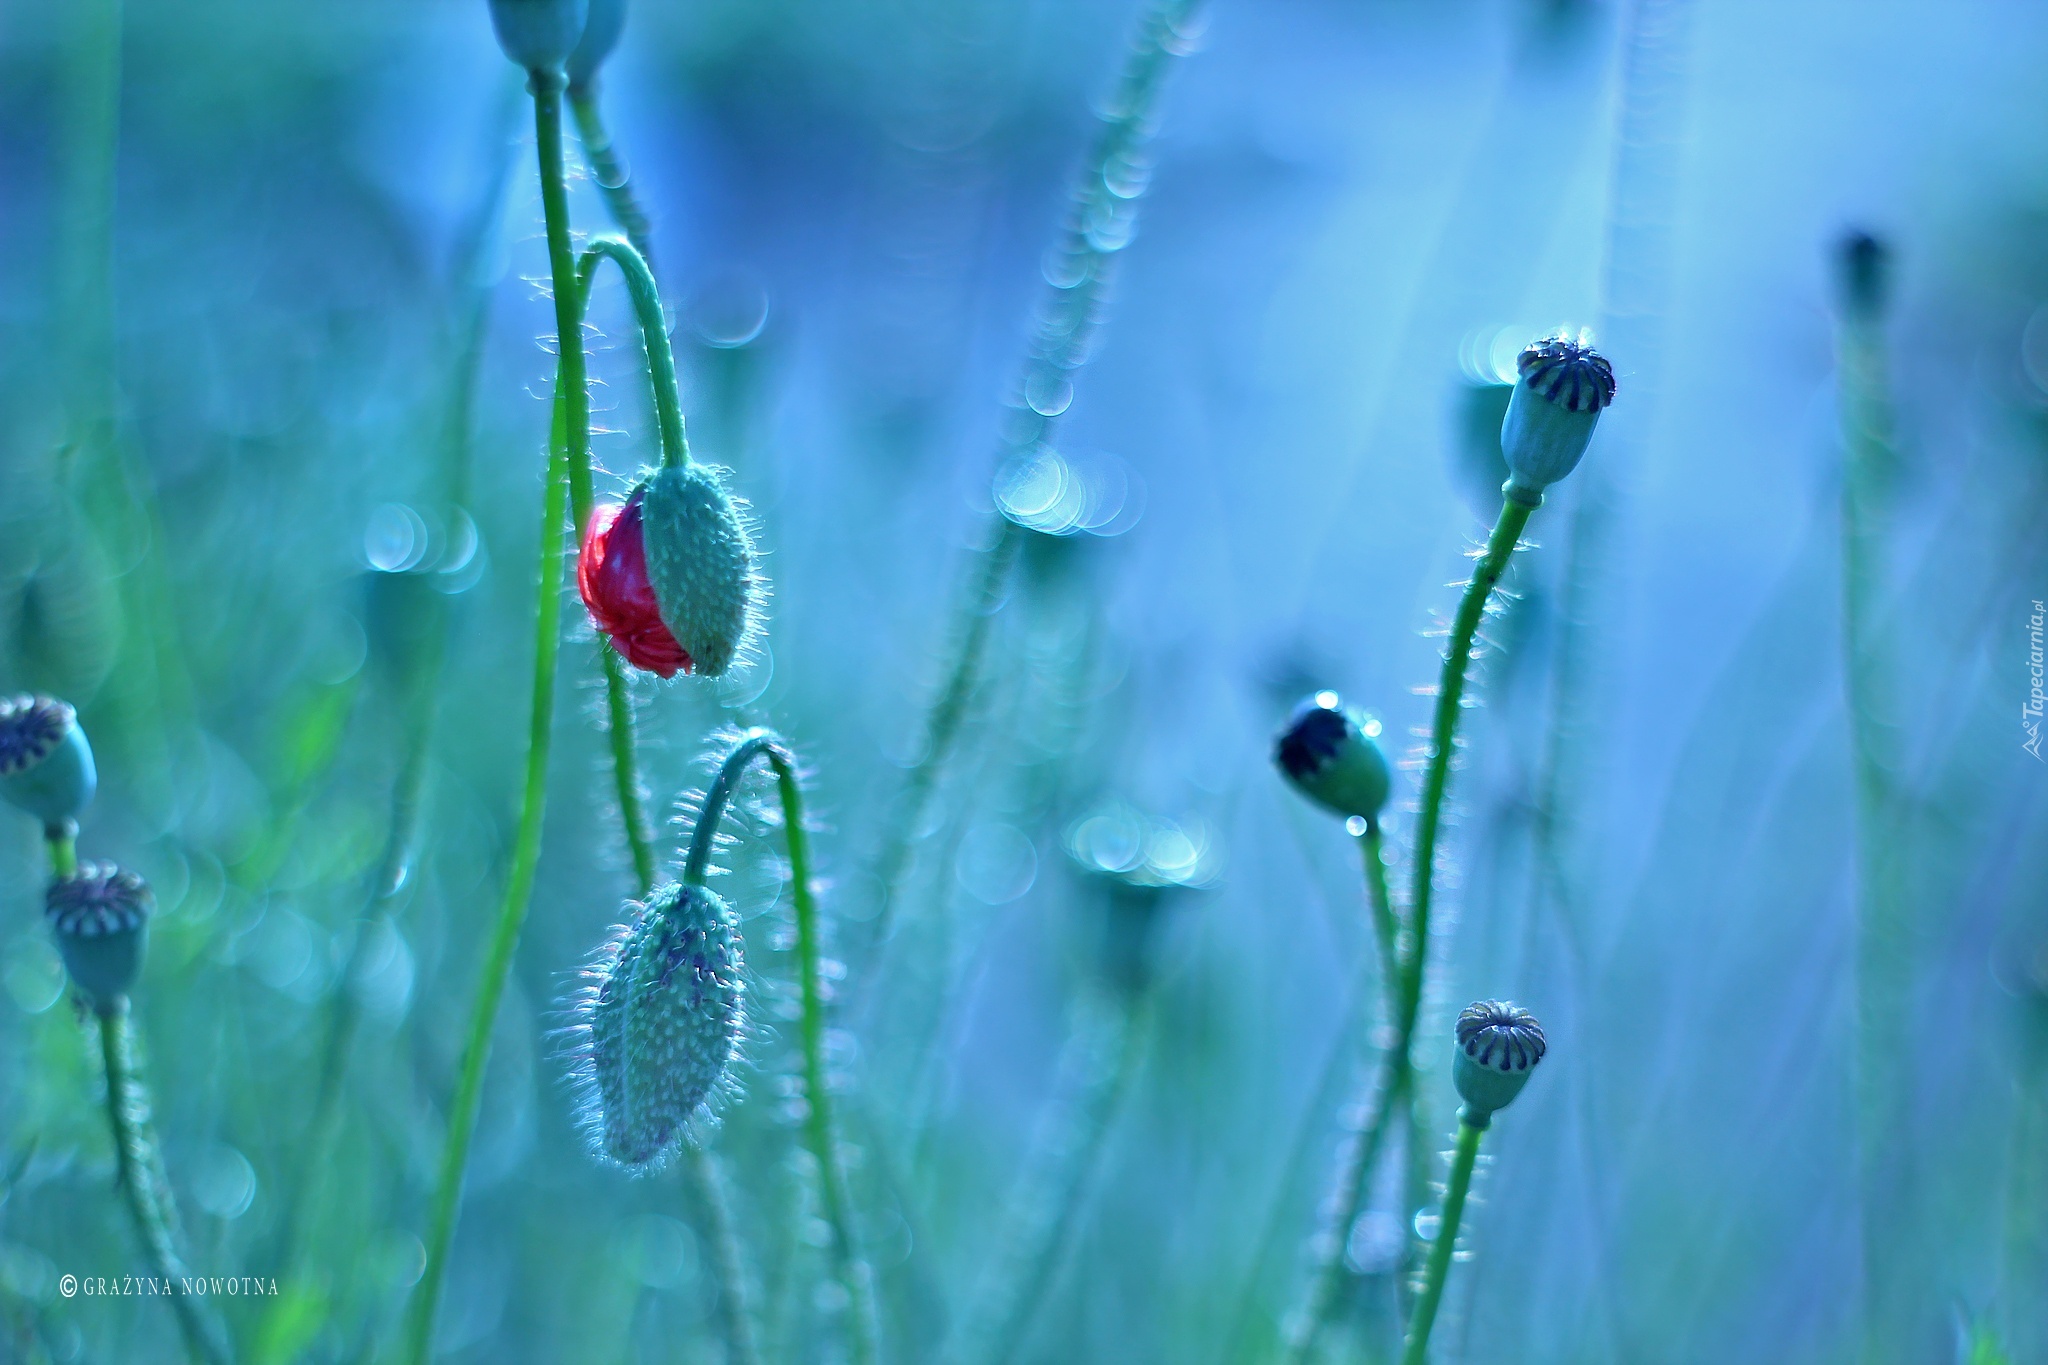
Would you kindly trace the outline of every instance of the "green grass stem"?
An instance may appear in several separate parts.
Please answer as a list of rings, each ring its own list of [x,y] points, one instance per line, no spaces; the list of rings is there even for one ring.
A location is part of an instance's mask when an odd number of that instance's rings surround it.
[[[1449,1272],[1481,1142],[1486,1124],[1461,1115],[1458,1137],[1436,1237],[1432,1241],[1424,1275],[1423,1286],[1413,1314],[1402,1358],[1402,1365],[1423,1365],[1427,1358],[1428,1345]]]

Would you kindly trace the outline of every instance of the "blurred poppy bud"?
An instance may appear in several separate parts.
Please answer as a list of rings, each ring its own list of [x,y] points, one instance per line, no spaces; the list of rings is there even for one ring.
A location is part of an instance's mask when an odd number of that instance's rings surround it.
[[[138,980],[146,941],[147,920],[154,907],[153,896],[143,879],[110,863],[85,862],[72,873],[52,880],[46,892],[46,915],[71,981],[101,1015],[114,1012]]]
[[[1471,1003],[1460,1015],[1455,1025],[1456,1049],[1453,1066],[1453,1081],[1466,1106],[1465,1120],[1476,1127],[1485,1127],[1492,1113],[1512,1103],[1548,1050],[1542,1027],[1528,1011],[1499,1000]]]
[[[1560,334],[1531,344],[1518,358],[1518,375],[1502,426],[1501,442],[1511,475],[1502,490],[1508,499],[1533,508],[1541,504],[1544,489],[1571,473],[1585,453],[1602,410],[1615,398],[1616,386],[1611,365],[1604,357],[1576,340]]]
[[[636,489],[624,506],[604,505],[594,511],[579,555],[577,573],[579,592],[598,629],[610,637],[617,652],[629,663],[666,679],[691,670],[693,662],[662,620],[659,605],[647,571],[643,512],[644,490]]]
[[[745,1023],[743,950],[736,915],[722,899],[702,886],[670,885],[657,891],[597,954],[588,974],[592,982],[572,1005],[578,1084],[583,1091],[581,1122],[593,1149],[599,1157],[632,1168],[653,1168],[674,1151],[690,1120],[727,1085],[741,1045]]]
[[[567,59],[566,68],[571,91],[582,92],[593,83],[601,67],[616,47],[622,32],[626,16],[626,0],[588,0],[588,15],[579,41]]]
[[[1298,704],[1276,742],[1275,759],[1287,779],[1302,794],[1339,815],[1376,822],[1391,792],[1391,770],[1384,754],[1356,715],[1345,709],[1336,693],[1324,690]]]
[[[689,659],[685,667],[707,678],[723,675],[744,651],[754,631],[762,588],[751,538],[740,510],[711,469],[695,463],[658,469],[642,486],[646,572],[659,607],[660,618]]]
[[[70,704],[45,696],[18,696],[0,699],[0,796],[42,821],[48,830],[62,830],[78,817],[96,791],[96,767],[90,746]]]
[[[498,42],[510,60],[527,70],[550,70],[562,67],[579,43],[586,24],[588,0],[489,0],[490,13]]]

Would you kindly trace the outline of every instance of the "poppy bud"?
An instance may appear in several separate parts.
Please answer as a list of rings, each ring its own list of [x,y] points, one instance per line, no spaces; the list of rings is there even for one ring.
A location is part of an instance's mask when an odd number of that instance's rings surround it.
[[[1452,1079],[1466,1106],[1465,1120],[1475,1127],[1485,1127],[1493,1111],[1506,1107],[1519,1093],[1548,1048],[1540,1023],[1526,1010],[1501,1001],[1475,1001],[1461,1013],[1455,1025],[1456,1048]]]
[[[725,674],[753,634],[760,583],[750,536],[737,506],[710,469],[695,463],[658,469],[643,485],[646,571],[664,622],[698,675],[713,677]]]
[[[1383,752],[1356,715],[1344,708],[1337,694],[1324,690],[1298,704],[1276,742],[1275,760],[1292,785],[1305,796],[1339,815],[1375,822],[1391,791],[1391,770]]]
[[[636,489],[623,507],[604,505],[594,511],[578,558],[577,575],[580,594],[598,629],[610,637],[615,649],[628,663],[666,678],[692,670],[692,661],[663,621],[647,570],[643,512],[644,490]]]
[[[70,704],[45,696],[0,698],[0,796],[39,819],[51,830],[63,829],[82,812],[96,791],[96,768],[91,748]]]
[[[1530,507],[1540,506],[1544,489],[1571,473],[1585,453],[1602,411],[1614,399],[1616,387],[1611,364],[1595,350],[1560,334],[1531,344],[1518,357],[1518,380],[1509,401],[1500,439],[1511,475],[1502,490],[1507,498]]]
[[[590,86],[601,67],[615,48],[621,36],[626,16],[626,0],[588,0],[588,15],[579,41],[567,60],[567,73],[571,91],[580,91]]]
[[[492,21],[500,47],[513,62],[527,70],[548,70],[561,67],[579,43],[586,24],[588,0],[488,0]]]
[[[142,878],[110,863],[96,864],[81,862],[73,873],[53,879],[46,892],[46,915],[71,981],[102,1015],[114,1012],[138,979],[146,940],[147,920],[154,907],[153,896]]]
[[[631,1168],[652,1168],[672,1152],[693,1116],[726,1086],[739,1051],[745,1023],[743,950],[736,915],[722,899],[702,886],[672,885],[657,890],[612,941],[600,950],[590,972],[593,983],[574,1004],[574,1033],[580,1040],[577,1081],[584,1090],[583,1126],[597,1156]]]

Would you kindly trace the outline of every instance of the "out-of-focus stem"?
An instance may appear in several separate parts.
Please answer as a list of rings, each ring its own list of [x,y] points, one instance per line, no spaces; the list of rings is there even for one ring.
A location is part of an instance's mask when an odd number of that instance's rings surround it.
[[[1423,1284],[1404,1349],[1402,1365],[1423,1365],[1427,1357],[1428,1343],[1446,1283],[1486,1121],[1484,1115],[1476,1123],[1471,1117],[1461,1115],[1458,1139],[1436,1238],[1432,1242]]]
[[[106,1105],[117,1162],[117,1181],[155,1276],[169,1285],[166,1294],[174,1310],[190,1358],[205,1365],[226,1365],[232,1356],[223,1327],[203,1306],[203,1299],[182,1291],[189,1271],[177,1249],[176,1211],[161,1177],[161,1155],[152,1126],[149,1099],[136,1065],[126,1000],[98,1013],[98,1026],[106,1083]]]
[[[1172,59],[1191,50],[1200,0],[1151,0],[1137,23],[1113,92],[1101,110],[1101,124],[1070,196],[1067,216],[1047,264],[1047,289],[1007,418],[999,464],[1049,448],[1054,425],[1071,400],[1071,377],[1086,361],[1103,314],[1103,302],[1116,259],[1135,234],[1139,202],[1151,173],[1144,154],[1156,127],[1158,104]],[[974,553],[949,634],[952,656],[922,724],[922,743],[875,866],[883,898],[874,928],[876,938],[887,932],[914,841],[961,730],[978,684],[992,619],[1001,608],[1023,530],[998,511]]]
[[[594,84],[572,85],[568,90],[569,102],[592,173],[615,222],[651,270],[654,258],[651,242],[651,226],[631,186],[629,170],[623,162],[603,120],[598,90]]]
[[[998,1256],[998,1295],[984,1323],[962,1333],[965,1347],[958,1359],[983,1365],[1007,1365],[1021,1353],[1061,1264],[1117,1112],[1143,1055],[1148,1012],[1142,999],[1125,996],[1116,1003],[1114,1015],[1102,1024],[1077,1023],[1061,1073],[1072,1080],[1064,1112],[1053,1119],[1040,1170],[1023,1184],[1022,1218],[1006,1240],[1006,1250]]]
[[[822,966],[822,925],[811,878],[809,847],[801,787],[794,755],[777,735],[757,728],[744,735],[721,765],[699,812],[683,876],[686,885],[702,885],[708,872],[719,823],[743,774],[756,758],[765,759],[775,773],[790,866],[801,1001],[800,1033],[807,1107],[806,1138],[818,1168],[821,1211],[831,1235],[836,1272],[849,1299],[850,1318],[848,1346],[853,1365],[874,1365],[880,1358],[880,1334],[870,1267],[859,1247],[831,1103]]]
[[[1857,943],[1856,962],[1857,1047],[1855,1077],[1857,1102],[1865,1365],[1908,1358],[1917,1328],[1901,1318],[1904,1249],[1912,1245],[1912,1184],[1907,1145],[1899,1139],[1909,1087],[1901,1078],[1910,1068],[1911,953],[1905,899],[1898,894],[1898,804],[1885,754],[1896,749],[1889,731],[1887,664],[1879,627],[1883,575],[1882,491],[1893,458],[1883,339],[1887,254],[1876,240],[1858,233],[1844,246],[1842,317],[1838,339],[1839,405],[1844,461],[1841,497],[1843,676],[1856,790]]]

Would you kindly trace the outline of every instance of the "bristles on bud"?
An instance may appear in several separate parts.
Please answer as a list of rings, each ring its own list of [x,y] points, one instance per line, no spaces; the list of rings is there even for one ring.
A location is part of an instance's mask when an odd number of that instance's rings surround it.
[[[704,887],[672,885],[657,890],[595,954],[584,986],[571,1002],[572,1080],[580,1091],[580,1120],[595,1155],[638,1172],[657,1168],[677,1149],[695,1119],[708,1112],[730,1086],[746,1025],[743,948],[736,915],[725,901]]]
[[[716,470],[694,463],[661,468],[644,484],[643,519],[647,568],[663,621],[692,662],[694,673],[708,677],[720,676],[746,654],[759,623],[765,588],[742,506],[727,493]]]

